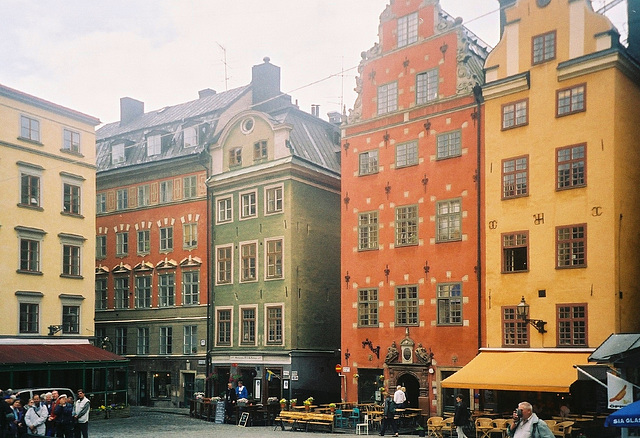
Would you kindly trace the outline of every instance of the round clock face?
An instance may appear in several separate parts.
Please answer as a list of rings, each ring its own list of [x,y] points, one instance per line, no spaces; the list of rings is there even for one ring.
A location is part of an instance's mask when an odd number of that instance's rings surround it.
[[[539,7],[544,7],[548,5],[549,4],[551,0],[536,0]]]

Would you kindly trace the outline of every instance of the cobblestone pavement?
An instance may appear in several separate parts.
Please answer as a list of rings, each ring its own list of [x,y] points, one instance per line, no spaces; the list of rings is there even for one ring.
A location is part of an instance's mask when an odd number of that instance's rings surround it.
[[[273,426],[242,427],[225,424],[217,424],[189,417],[187,409],[178,409],[172,410],[141,407],[131,407],[131,418],[113,418],[106,420],[91,421],[89,427],[89,437],[94,438],[133,438],[137,437],[168,438],[173,438],[185,436],[194,436],[194,434],[205,433],[209,436],[254,437],[303,438],[307,435],[309,438],[351,436],[344,433],[328,433],[312,432],[308,433],[300,432],[293,434],[289,431],[275,430]],[[372,431],[370,435],[378,435]],[[350,435],[354,435],[353,428]]]

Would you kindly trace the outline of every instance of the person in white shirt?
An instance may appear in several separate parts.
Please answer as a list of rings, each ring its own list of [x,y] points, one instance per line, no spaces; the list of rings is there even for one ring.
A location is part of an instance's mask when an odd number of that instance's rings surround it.
[[[79,398],[75,402],[73,411],[74,413],[74,418],[77,422],[75,428],[75,437],[79,438],[81,433],[83,438],[88,438],[88,424],[90,407],[90,403],[89,399],[85,395],[83,389],[78,389],[77,393]]]
[[[540,420],[534,412],[533,414],[532,406],[530,403],[526,402],[519,403],[518,408],[513,414],[514,424],[509,428],[507,430],[509,437],[516,438],[554,438],[554,435],[551,431],[545,421]]]
[[[406,396],[403,390],[401,385],[398,385],[397,388],[396,392],[394,394],[394,402],[396,406],[396,408],[400,409],[404,408],[404,404],[406,400]]]
[[[25,423],[31,432],[31,434],[44,435],[46,430],[45,422],[47,421],[49,413],[47,406],[40,399],[39,395],[34,395],[32,399],[33,403],[25,413]]]

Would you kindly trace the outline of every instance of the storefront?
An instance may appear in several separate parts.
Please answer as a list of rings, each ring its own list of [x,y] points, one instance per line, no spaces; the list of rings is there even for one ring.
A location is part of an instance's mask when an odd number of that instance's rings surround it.
[[[94,406],[106,405],[127,405],[128,360],[115,354],[82,341],[78,343],[26,344],[13,343],[0,345],[0,388],[22,389],[27,388],[65,387],[75,390],[82,387]]]

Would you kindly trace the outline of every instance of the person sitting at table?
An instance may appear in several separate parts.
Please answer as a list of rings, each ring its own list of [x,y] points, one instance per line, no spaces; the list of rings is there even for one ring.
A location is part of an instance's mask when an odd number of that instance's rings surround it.
[[[508,437],[519,438],[554,438],[554,435],[545,421],[540,420],[537,415],[533,412],[532,405],[528,402],[525,401],[518,404],[518,408],[513,413],[514,424],[507,428]]]
[[[454,420],[453,422],[456,427],[457,434],[458,438],[467,438],[463,430],[463,426],[467,424],[469,420],[469,413],[467,407],[461,394],[456,394],[456,400],[454,414]]]
[[[393,430],[394,436],[398,437],[398,430],[397,425],[395,419],[396,406],[391,394],[387,390],[387,395],[384,401],[383,410],[383,418],[381,427],[380,436],[384,436],[385,430],[390,426]]]

